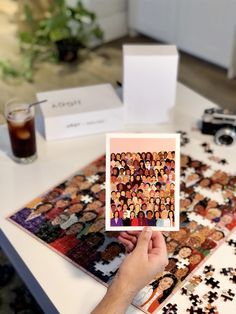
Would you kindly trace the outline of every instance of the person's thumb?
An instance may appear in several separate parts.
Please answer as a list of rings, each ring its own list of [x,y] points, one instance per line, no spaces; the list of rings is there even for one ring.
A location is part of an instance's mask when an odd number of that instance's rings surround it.
[[[149,243],[152,235],[152,231],[151,227],[145,227],[142,231],[138,239],[136,247],[139,251],[147,253],[148,251]]]

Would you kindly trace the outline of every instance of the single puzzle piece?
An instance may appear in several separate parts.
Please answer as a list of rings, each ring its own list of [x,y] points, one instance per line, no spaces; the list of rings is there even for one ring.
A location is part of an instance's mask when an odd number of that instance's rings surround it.
[[[187,288],[183,287],[181,289],[181,295],[188,295],[189,294],[189,290]]]
[[[200,284],[202,281],[202,276],[200,275],[196,275],[192,276],[192,278],[188,281],[191,283],[196,286]]]
[[[209,291],[209,292],[203,295],[203,298],[207,300],[207,302],[211,304],[212,303],[219,297],[217,292],[215,292]]]
[[[195,307],[202,303],[201,299],[200,299],[199,295],[195,294],[194,296],[194,294],[190,294],[190,295],[189,299],[193,306],[195,306]]]
[[[236,240],[230,239],[231,240],[227,241],[228,245],[234,247],[236,247]]]
[[[233,299],[235,295],[235,293],[233,293],[231,289],[227,289],[229,290],[223,290],[221,296],[224,302],[229,301],[233,301]]]
[[[206,153],[213,154],[213,150],[211,149],[206,149],[205,151]]]
[[[189,138],[187,137],[187,133],[183,131],[178,131],[176,132],[180,134],[180,145],[183,146],[184,146],[190,142]]]
[[[211,286],[212,289],[218,288],[218,289],[220,288],[219,283],[221,283],[217,280],[216,280],[212,277],[208,278],[205,278],[205,284]]]
[[[236,284],[236,274],[234,274],[228,279],[231,281],[235,284]]]
[[[164,307],[163,306],[162,313],[165,314],[176,314],[178,313],[177,304],[173,304],[169,303]]]
[[[186,312],[189,312],[189,314],[205,314],[205,313],[202,308],[194,306],[189,307],[191,308],[186,309]]]
[[[218,162],[223,165],[227,164],[229,163],[225,160],[227,159],[222,159]]]
[[[214,272],[215,270],[215,268],[211,265],[206,265],[204,268],[204,269],[203,273],[206,274],[210,272]]]
[[[227,267],[229,268],[222,268],[220,272],[220,274],[223,274],[225,276],[229,276],[231,273],[233,269],[232,267]]]
[[[203,309],[205,310],[205,314],[219,314],[217,307],[211,304],[209,304]]]

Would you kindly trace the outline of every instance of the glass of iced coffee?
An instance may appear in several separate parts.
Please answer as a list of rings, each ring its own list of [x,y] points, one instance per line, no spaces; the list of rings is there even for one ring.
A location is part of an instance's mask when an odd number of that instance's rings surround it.
[[[34,107],[26,103],[23,103],[16,99],[15,99],[5,104],[5,115],[7,122],[11,145],[12,150],[13,158],[16,162],[26,164],[33,162],[37,158],[36,145],[35,127],[34,114]]]

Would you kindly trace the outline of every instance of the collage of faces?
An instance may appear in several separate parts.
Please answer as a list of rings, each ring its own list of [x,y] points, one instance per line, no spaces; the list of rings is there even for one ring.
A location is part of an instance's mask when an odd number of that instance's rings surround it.
[[[111,198],[110,202],[111,212],[110,224],[112,227],[125,226],[129,226],[133,227],[140,226],[171,227],[175,227],[175,151],[161,151],[159,152],[131,152],[111,153],[110,158],[110,184]]]

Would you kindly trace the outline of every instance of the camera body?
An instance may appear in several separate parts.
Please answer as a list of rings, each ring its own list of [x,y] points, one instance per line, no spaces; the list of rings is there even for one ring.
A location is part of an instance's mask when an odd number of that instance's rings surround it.
[[[230,111],[226,109],[212,108],[208,109],[206,109],[202,117],[202,126],[201,130],[203,134],[207,134],[214,135],[215,141],[216,144],[221,145],[231,145],[236,139],[236,112]]]

